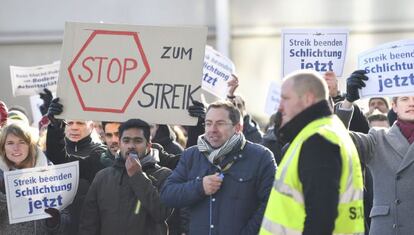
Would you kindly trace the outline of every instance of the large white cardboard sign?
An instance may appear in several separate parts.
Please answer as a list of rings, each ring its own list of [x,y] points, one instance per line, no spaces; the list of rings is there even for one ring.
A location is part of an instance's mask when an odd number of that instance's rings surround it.
[[[152,123],[165,124],[176,124],[193,125],[198,120],[189,116],[187,109],[193,100],[199,100],[201,92],[201,80],[207,33],[207,27],[170,27],[77,23],[66,23],[64,37],[57,95],[61,99],[64,109],[61,118],[72,119],[118,121],[124,121],[130,118],[140,118]]]
[[[225,99],[227,94],[228,87],[227,83],[230,78],[231,80],[231,75],[235,73],[235,66],[231,60],[209,46],[206,46],[205,53],[203,69],[202,88],[212,94],[220,98]]]
[[[389,96],[410,95],[414,94],[414,40],[402,40],[384,44],[364,52],[358,56],[358,62],[359,68],[365,70],[369,79],[366,83],[366,87],[361,90],[361,96],[365,97],[382,96]]]
[[[292,72],[297,70],[306,69],[314,70],[321,73],[328,71],[334,71],[338,77],[342,76],[345,58],[346,54],[348,37],[349,31],[345,29],[282,29],[282,75],[283,77]]]
[[[53,92],[55,92],[57,87],[59,71],[60,63],[56,62],[51,64],[29,67],[10,66],[10,70],[12,89],[14,96],[29,96],[36,95],[43,91],[44,88],[47,88]]]
[[[10,225],[11,224],[47,218],[51,216],[43,211],[50,207],[62,210],[72,203],[77,191],[79,176],[79,161],[63,164],[44,167],[39,167],[5,172],[4,174],[8,211]]]

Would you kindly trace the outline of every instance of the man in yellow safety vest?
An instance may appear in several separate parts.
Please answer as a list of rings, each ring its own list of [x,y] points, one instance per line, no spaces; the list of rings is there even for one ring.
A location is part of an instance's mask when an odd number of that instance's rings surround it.
[[[332,234],[363,234],[364,230],[363,197],[363,183],[361,169],[357,151],[349,135],[342,122],[334,115],[328,101],[329,94],[326,82],[319,74],[309,71],[299,71],[286,77],[282,85],[282,92],[279,110],[282,114],[282,126],[280,130],[280,138],[290,144],[285,153],[276,174],[275,181],[269,199],[259,234],[315,234],[319,235]]]

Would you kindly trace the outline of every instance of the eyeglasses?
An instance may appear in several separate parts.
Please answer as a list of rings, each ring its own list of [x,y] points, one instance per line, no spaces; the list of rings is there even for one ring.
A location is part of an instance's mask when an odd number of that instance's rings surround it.
[[[210,128],[215,127],[219,129],[220,129],[228,125],[232,125],[234,124],[230,122],[220,121],[214,123],[208,121],[204,123],[204,125],[205,129],[209,129]]]

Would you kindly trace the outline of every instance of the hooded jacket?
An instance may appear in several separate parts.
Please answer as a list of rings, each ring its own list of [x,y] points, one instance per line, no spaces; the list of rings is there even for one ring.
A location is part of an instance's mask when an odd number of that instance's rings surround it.
[[[147,165],[142,166],[142,172],[139,172],[131,177],[128,176],[123,158],[117,157],[113,166],[104,169],[97,174],[87,194],[81,216],[79,234],[100,234],[104,235],[123,234],[137,234],[150,235],[167,234],[167,228],[166,221],[172,210],[163,205],[160,200],[159,191],[167,177],[171,174],[170,170],[152,163]]]

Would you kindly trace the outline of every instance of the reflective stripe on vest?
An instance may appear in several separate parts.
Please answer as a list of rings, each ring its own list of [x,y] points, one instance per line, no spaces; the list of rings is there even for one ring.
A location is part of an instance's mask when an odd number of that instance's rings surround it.
[[[332,116],[316,120],[308,124],[294,139],[283,157],[281,164],[276,174],[274,185],[271,192],[260,232],[260,234],[302,234],[306,215],[302,187],[298,173],[298,164],[300,152],[303,143],[311,136],[315,134],[319,134],[327,140],[340,147],[342,165],[339,192],[338,215],[335,222],[334,234],[363,234],[364,228],[363,203],[363,191],[362,174],[357,151],[347,131],[340,120],[335,116]]]

